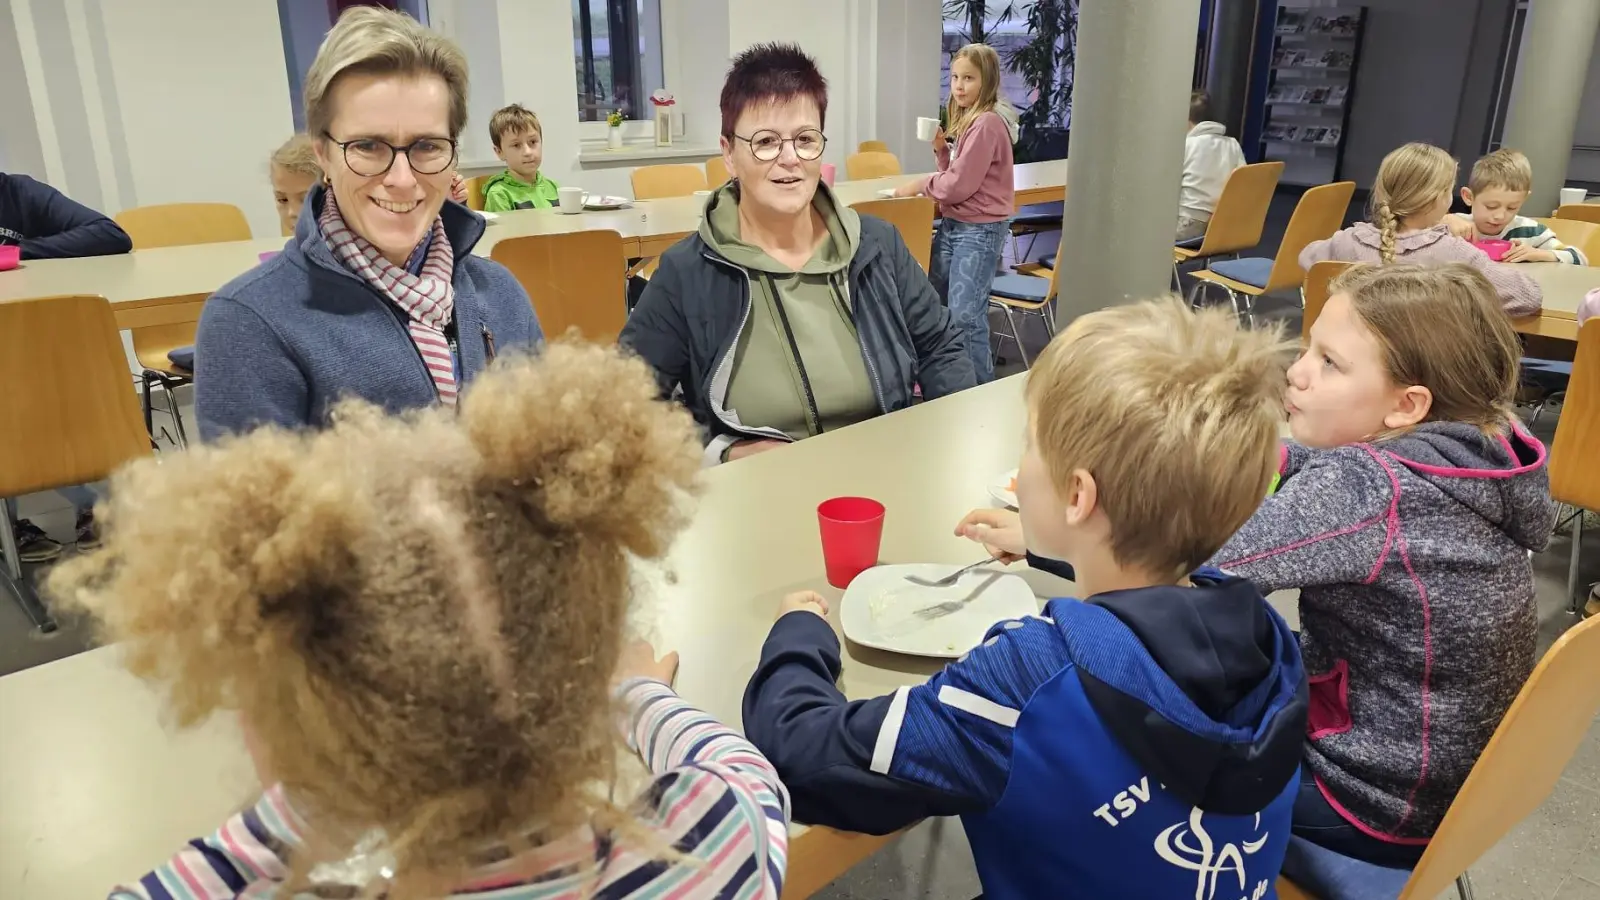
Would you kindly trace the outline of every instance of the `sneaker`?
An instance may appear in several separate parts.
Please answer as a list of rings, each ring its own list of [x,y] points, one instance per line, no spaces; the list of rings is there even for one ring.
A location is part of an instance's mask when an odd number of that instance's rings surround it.
[[[14,531],[17,542],[19,560],[23,563],[42,563],[54,560],[61,556],[63,549],[61,544],[48,536],[44,531],[25,518],[15,522]]]
[[[80,511],[77,516],[75,528],[76,534],[76,548],[80,551],[88,551],[96,549],[100,546],[100,538],[92,511]]]

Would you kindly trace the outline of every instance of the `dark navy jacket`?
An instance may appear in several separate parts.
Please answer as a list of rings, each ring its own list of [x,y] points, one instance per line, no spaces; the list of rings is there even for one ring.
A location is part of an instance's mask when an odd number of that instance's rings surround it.
[[[72,200],[53,188],[26,175],[0,173],[0,245],[20,245],[22,259],[74,258],[128,253],[132,248],[131,240],[121,227],[101,213]]]
[[[1042,616],[996,624],[982,645],[922,685],[866,701],[848,702],[835,686],[841,671],[840,646],[829,623],[814,614],[790,613],[775,623],[744,699],[744,727],[749,738],[774,762],[791,793],[796,820],[882,835],[929,816],[961,815],[989,900],[1024,898],[1200,898],[1204,900],[1260,900],[1271,897],[1288,841],[1307,714],[1307,690],[1295,636],[1250,582],[1211,570],[1194,575],[1195,587],[1158,587],[1051,601]]]

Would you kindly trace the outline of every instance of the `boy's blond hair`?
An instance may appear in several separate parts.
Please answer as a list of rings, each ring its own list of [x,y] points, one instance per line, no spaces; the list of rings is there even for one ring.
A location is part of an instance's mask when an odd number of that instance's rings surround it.
[[[1385,263],[1393,262],[1396,255],[1396,238],[1401,221],[1430,209],[1440,198],[1453,192],[1459,167],[1457,161],[1441,148],[1421,142],[1411,142],[1390,152],[1382,161],[1370,199],[1372,221],[1380,229],[1380,258]]]
[[[1278,331],[1241,328],[1232,313],[1218,308],[1195,312],[1174,297],[1109,308],[1079,318],[1049,344],[1030,371],[1026,392],[1035,446],[1059,494],[1065,496],[1073,470],[1088,470],[1097,485],[1098,504],[1110,522],[1110,550],[1118,564],[1177,579],[1208,561],[1257,509],[1278,466],[1286,370],[1292,352]]]
[[[313,142],[309,136],[303,133],[296,133],[272,153],[270,162],[273,167],[295,174],[309,176],[315,181],[322,181],[323,172],[316,158]]]
[[[1530,161],[1522,152],[1503,147],[1479,159],[1472,167],[1469,178],[1468,187],[1474,194],[1495,188],[1524,193],[1531,191],[1532,174]]]
[[[493,146],[496,150],[500,150],[502,140],[505,136],[518,134],[525,131],[532,130],[542,138],[542,126],[538,117],[535,113],[519,104],[512,104],[494,112],[488,126]]]
[[[320,140],[328,130],[335,113],[331,99],[332,88],[341,76],[348,73],[382,74],[410,77],[432,75],[442,79],[449,93],[449,138],[458,139],[467,119],[468,64],[458,45],[401,13],[365,6],[347,9],[327,35],[305,77],[304,98],[308,134]]]

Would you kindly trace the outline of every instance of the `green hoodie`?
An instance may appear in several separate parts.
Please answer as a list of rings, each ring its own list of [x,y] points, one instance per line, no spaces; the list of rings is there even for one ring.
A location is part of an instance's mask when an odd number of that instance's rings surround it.
[[[536,175],[536,181],[530,184],[519,179],[509,169],[489,179],[485,184],[484,211],[497,212],[535,208],[550,208],[557,204],[558,197],[558,185],[541,172]]]
[[[746,271],[751,283],[751,312],[737,339],[725,403],[745,426],[777,428],[796,440],[875,417],[881,412],[862,353],[848,298],[848,269],[860,242],[860,219],[855,211],[838,206],[826,186],[819,185],[813,204],[828,232],[809,261],[796,272],[741,238],[738,184],[730,183],[711,196],[699,235],[714,251]],[[807,384],[813,401],[808,403]]]

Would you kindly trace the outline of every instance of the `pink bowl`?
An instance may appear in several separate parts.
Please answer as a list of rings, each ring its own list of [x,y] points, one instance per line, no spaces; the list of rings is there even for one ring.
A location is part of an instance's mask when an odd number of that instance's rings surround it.
[[[0,271],[4,271],[16,268],[20,262],[20,246],[16,245],[5,245],[0,247]]]
[[[1512,241],[1496,239],[1473,241],[1473,245],[1484,251],[1492,261],[1501,261],[1506,254],[1512,249]]]

